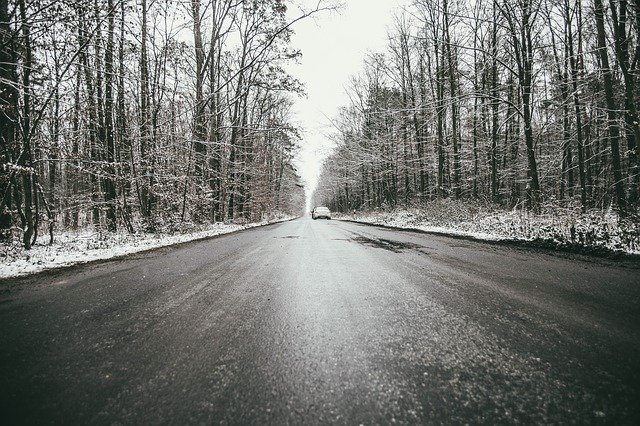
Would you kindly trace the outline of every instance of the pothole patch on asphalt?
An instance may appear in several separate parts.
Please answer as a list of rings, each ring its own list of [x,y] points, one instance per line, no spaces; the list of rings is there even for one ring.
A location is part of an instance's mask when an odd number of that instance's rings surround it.
[[[352,238],[352,240],[360,244],[368,246],[377,248],[381,248],[396,253],[400,253],[406,250],[415,249],[419,249],[423,248],[422,246],[412,243],[397,241],[386,239],[373,239],[362,236]]]

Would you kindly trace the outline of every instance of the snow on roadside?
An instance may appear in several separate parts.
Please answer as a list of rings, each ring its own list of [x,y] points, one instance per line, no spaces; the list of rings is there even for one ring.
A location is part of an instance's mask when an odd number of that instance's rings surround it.
[[[148,250],[229,233],[236,231],[293,219],[291,215],[274,220],[245,224],[232,224],[216,223],[192,232],[171,235],[167,234],[131,234],[123,232],[113,233],[103,233],[87,231],[77,232],[66,232],[56,236],[53,245],[44,243],[48,236],[41,237],[40,242],[33,246],[31,250],[27,251],[16,245],[0,245],[0,279],[22,276],[39,272],[50,269],[55,269],[98,260],[104,260]]]
[[[610,211],[597,211],[582,213],[572,209],[551,209],[540,214],[534,214],[525,210],[506,211],[452,201],[433,202],[426,207],[400,208],[389,211],[359,212],[355,215],[345,215],[336,217],[362,222],[401,228],[417,229],[422,231],[496,241],[501,240],[541,241],[558,246],[570,246],[591,249],[600,249],[631,254],[640,254],[640,225],[629,222],[621,223],[616,214]]]

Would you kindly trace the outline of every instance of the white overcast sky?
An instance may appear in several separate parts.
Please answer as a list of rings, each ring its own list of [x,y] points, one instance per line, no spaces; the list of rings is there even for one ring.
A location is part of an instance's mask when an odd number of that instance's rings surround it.
[[[348,86],[350,78],[360,72],[367,51],[381,51],[387,46],[387,29],[392,23],[394,11],[407,4],[410,0],[342,0],[342,8],[336,12],[323,12],[314,19],[308,19],[298,22],[294,27],[295,34],[292,40],[293,46],[301,50],[303,55],[299,65],[290,67],[290,72],[305,84],[308,97],[304,99],[297,99],[295,107],[295,120],[303,130],[303,147],[298,161],[300,173],[311,189],[315,188],[322,161],[328,152],[331,143],[329,137],[331,131],[330,120],[336,117],[340,107],[348,105],[348,98],[345,91]],[[315,6],[319,0],[296,0],[308,7]],[[289,14],[295,16],[299,10],[289,4]]]

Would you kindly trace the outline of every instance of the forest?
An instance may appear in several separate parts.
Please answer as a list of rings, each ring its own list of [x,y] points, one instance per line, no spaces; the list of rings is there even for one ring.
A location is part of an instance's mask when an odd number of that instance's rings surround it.
[[[320,6],[289,18],[284,0],[195,0],[178,2],[147,0],[0,0],[0,237],[3,242],[19,241],[28,250],[42,234],[48,242],[60,230],[90,228],[111,231],[145,232],[168,231],[185,223],[252,222],[276,212],[299,214],[304,207],[304,187],[292,160],[301,142],[299,130],[291,122],[292,98],[303,93],[303,85],[284,70],[287,62],[299,60],[300,52],[291,46],[292,25],[320,11]]]
[[[424,205],[441,200],[482,203],[503,209],[524,209],[534,214],[552,206],[584,214],[590,211],[613,211],[620,220],[637,223],[640,177],[637,146],[640,141],[640,89],[640,0],[497,0],[491,1],[415,0],[395,16],[394,23],[388,29],[388,47],[383,51],[371,52],[349,88],[349,101],[335,120],[335,150],[324,165],[314,202],[344,212],[392,209],[399,206]]]

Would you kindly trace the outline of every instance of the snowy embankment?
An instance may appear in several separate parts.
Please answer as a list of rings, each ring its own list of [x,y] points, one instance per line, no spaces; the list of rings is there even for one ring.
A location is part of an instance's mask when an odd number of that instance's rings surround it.
[[[356,212],[356,215],[338,215],[336,218],[406,229],[416,229],[421,231],[493,241],[519,241],[545,247],[558,248],[587,253],[627,254],[640,255],[640,224],[629,221],[621,221],[613,211],[591,211],[583,214],[579,209],[548,207],[543,208],[541,214],[535,214],[523,209],[515,209],[510,211],[500,210],[492,206],[445,200],[430,203],[424,206],[386,211]]]
[[[0,279],[15,277],[36,273],[44,270],[65,267],[97,260],[105,260],[167,246],[211,237],[250,228],[293,219],[293,216],[279,216],[278,218],[255,223],[241,224],[230,224],[218,223],[197,227],[193,226],[187,232],[173,233],[141,233],[131,234],[124,232],[112,233],[91,231],[65,232],[56,236],[53,244],[47,244],[48,236],[41,237],[38,243],[29,250],[25,250],[16,242],[9,245],[0,243]]]

